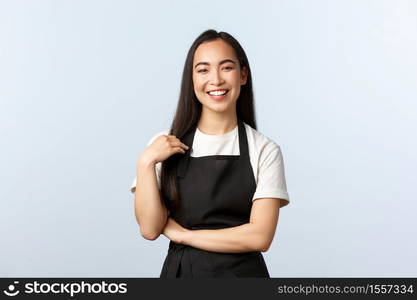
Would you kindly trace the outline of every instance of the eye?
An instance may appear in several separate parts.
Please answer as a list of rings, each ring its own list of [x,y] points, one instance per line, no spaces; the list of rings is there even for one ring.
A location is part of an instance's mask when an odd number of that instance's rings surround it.
[[[207,70],[207,69],[201,69],[196,72],[201,73],[208,71]]]
[[[233,68],[232,66],[227,66],[223,69],[230,70],[234,69]]]

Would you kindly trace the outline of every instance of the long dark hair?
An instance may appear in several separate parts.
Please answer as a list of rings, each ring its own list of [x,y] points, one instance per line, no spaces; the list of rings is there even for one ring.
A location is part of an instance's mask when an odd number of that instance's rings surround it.
[[[180,140],[190,131],[196,127],[201,116],[202,106],[198,100],[194,92],[192,75],[194,54],[199,45],[205,42],[220,39],[229,44],[234,50],[241,69],[245,67],[247,71],[247,79],[246,84],[241,86],[241,91],[236,103],[236,108],[237,118],[241,120],[256,130],[256,125],[252,84],[251,71],[247,57],[243,49],[237,40],[232,36],[225,32],[218,32],[214,30],[207,30],[198,36],[189,49],[184,66],[179,99],[176,111],[169,134],[174,135]],[[161,171],[161,197],[167,208],[171,210],[178,205],[180,196],[178,192],[176,171],[178,162],[183,154],[175,154],[162,162]]]

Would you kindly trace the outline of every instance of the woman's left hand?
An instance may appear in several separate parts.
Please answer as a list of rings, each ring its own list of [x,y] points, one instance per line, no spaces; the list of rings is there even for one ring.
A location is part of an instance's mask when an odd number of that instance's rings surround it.
[[[168,218],[167,222],[163,231],[162,234],[164,234],[167,238],[176,243],[184,244],[185,240],[186,240],[186,236],[190,231],[179,224],[173,219],[172,218]]]

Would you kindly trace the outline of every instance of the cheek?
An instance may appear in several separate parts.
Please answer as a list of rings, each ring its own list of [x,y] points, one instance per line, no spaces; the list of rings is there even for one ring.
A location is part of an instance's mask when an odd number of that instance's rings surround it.
[[[204,85],[201,81],[201,80],[196,79],[198,78],[193,78],[193,84],[195,92],[201,92],[201,90],[204,86]]]
[[[230,74],[227,79],[230,83],[231,85],[235,86],[235,87],[240,85],[240,78],[238,74],[239,73],[230,73]]]
[[[239,79],[234,78],[232,82],[231,80],[231,84],[233,87],[233,89],[236,94],[237,91],[238,93],[241,87],[240,82],[240,80]]]

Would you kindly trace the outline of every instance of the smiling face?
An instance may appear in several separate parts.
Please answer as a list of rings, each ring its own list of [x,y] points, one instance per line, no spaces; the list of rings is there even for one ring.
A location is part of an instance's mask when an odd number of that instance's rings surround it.
[[[219,39],[213,41],[205,42],[198,46],[194,54],[193,67],[193,81],[194,91],[198,100],[202,105],[204,110],[210,110],[214,112],[221,113],[226,112],[230,113],[236,110],[236,102],[240,93],[241,85],[246,84],[247,76],[246,68],[241,68],[233,48],[223,40]]]

